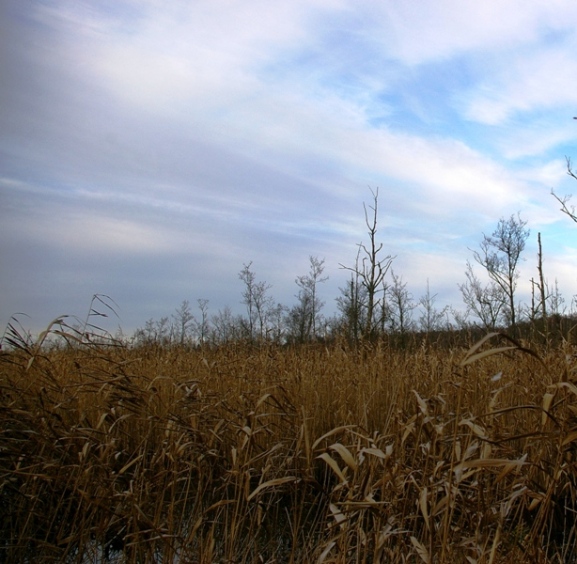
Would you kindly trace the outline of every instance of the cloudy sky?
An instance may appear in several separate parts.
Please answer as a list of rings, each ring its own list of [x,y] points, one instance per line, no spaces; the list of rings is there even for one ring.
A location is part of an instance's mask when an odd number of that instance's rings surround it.
[[[329,280],[322,288],[328,314],[347,276],[338,263],[353,265],[358,243],[366,238],[362,203],[371,201],[371,189],[379,189],[379,236],[415,299],[424,293],[428,279],[438,305],[462,305],[457,284],[464,281],[465,264],[485,233],[491,234],[499,219],[519,212],[532,231],[522,266],[521,290],[528,296],[529,279],[536,276],[536,234],[542,232],[546,276],[552,284],[555,278],[568,302],[577,291],[577,225],[561,214],[550,190],[562,195],[577,191],[577,184],[566,175],[565,157],[577,155],[577,2],[572,0],[430,0],[0,0],[0,320],[3,328],[13,313],[26,312],[25,326],[37,331],[60,313],[84,315],[94,293],[110,295],[119,306],[119,324],[129,333],[149,319],[171,314],[183,300],[209,299],[209,314],[227,306],[242,312],[239,272],[250,260],[258,280],[267,280],[276,301],[293,305],[296,276],[307,273],[309,254],[324,259]]]

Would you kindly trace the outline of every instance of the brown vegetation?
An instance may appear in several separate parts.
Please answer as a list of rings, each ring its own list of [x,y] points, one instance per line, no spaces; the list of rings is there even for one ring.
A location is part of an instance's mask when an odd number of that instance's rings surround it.
[[[234,345],[200,349],[177,346],[128,347],[117,344],[93,344],[77,335],[63,347],[22,345],[2,354],[0,368],[0,562],[184,562],[188,563],[325,562],[570,562],[575,551],[577,388],[571,381],[574,361],[567,346],[539,354],[495,333],[470,350],[426,346],[400,350],[378,343],[354,349],[338,343],[295,347]]]

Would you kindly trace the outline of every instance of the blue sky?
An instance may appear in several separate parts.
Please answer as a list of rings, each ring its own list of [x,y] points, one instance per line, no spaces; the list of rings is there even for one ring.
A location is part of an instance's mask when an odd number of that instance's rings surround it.
[[[465,264],[485,233],[490,234],[500,218],[520,212],[531,230],[518,290],[528,300],[531,277],[536,277],[536,234],[542,232],[546,278],[557,282],[568,303],[577,291],[577,225],[561,214],[550,190],[569,195],[577,186],[566,174],[565,157],[577,156],[577,6],[570,0],[475,2],[464,1],[272,0],[116,0],[4,0],[0,6],[0,283],[0,321],[4,327],[13,312],[28,313],[27,327],[38,331],[60,313],[84,315],[93,293],[109,294],[119,305],[119,322],[128,333],[149,319],[171,314],[184,299],[208,298],[210,314],[226,306],[242,312],[239,272],[250,260],[258,279],[269,282],[274,300],[291,306],[297,291],[294,277],[307,273],[309,254],[324,258],[329,281],[321,288],[329,314],[347,276],[338,263],[353,265],[358,243],[366,238],[362,204],[379,188],[379,234],[387,252],[396,256],[392,269],[406,281],[415,299],[425,293],[427,280],[440,305],[462,306],[457,284],[464,281]]]

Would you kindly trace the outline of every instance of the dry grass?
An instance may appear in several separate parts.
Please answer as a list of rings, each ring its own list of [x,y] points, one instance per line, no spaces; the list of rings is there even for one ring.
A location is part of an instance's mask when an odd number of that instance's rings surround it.
[[[572,360],[561,349],[538,356],[495,335],[468,352],[422,348],[409,352],[376,346],[356,351],[339,346],[289,348],[232,346],[194,351],[181,348],[131,348],[93,343],[74,333],[70,346],[50,349],[22,343],[15,351],[2,353],[0,368],[0,562],[100,562],[267,563],[487,562],[573,562],[577,546],[574,523],[576,504],[577,387],[572,383]]]

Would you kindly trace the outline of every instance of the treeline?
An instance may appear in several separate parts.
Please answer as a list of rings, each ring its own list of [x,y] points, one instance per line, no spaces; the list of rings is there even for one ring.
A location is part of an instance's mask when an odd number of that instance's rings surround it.
[[[478,250],[472,251],[473,260],[466,263],[465,280],[459,287],[464,307],[456,310],[451,306],[437,307],[437,294],[431,293],[428,281],[426,293],[416,299],[401,276],[393,268],[395,257],[387,253],[378,238],[378,191],[372,191],[372,203],[363,206],[368,239],[358,245],[358,252],[353,265],[339,265],[351,275],[336,298],[337,313],[329,316],[323,314],[325,303],[322,298],[322,285],[329,278],[324,275],[325,260],[314,256],[309,256],[309,272],[296,277],[296,303],[291,307],[276,302],[271,295],[271,286],[265,281],[259,281],[250,261],[238,272],[244,313],[235,315],[228,306],[211,314],[208,299],[198,299],[195,308],[187,299],[170,315],[157,320],[150,319],[133,334],[132,344],[220,345],[233,342],[268,342],[286,344],[343,339],[353,344],[385,338],[404,345],[411,340],[434,338],[445,342],[450,334],[478,334],[489,331],[507,330],[511,336],[539,339],[546,343],[552,338],[566,337],[573,326],[574,314],[574,298],[568,307],[555,282],[551,287],[544,275],[540,232],[537,236],[539,253],[536,276],[531,279],[532,294],[530,304],[521,303],[517,296],[519,273],[518,269],[530,232],[520,214],[500,219],[493,233],[482,237]],[[567,200],[553,194],[562,205],[562,211],[577,222],[572,208],[567,207]],[[569,174],[574,174],[568,162]]]

